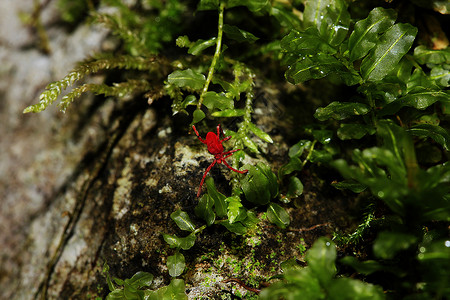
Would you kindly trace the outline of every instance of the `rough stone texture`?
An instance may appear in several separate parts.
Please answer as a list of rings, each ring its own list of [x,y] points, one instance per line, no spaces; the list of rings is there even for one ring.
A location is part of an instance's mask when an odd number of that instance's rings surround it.
[[[194,216],[198,183],[211,158],[204,147],[189,130],[189,121],[181,116],[171,117],[168,99],[160,99],[151,106],[142,98],[118,101],[86,97],[75,102],[64,116],[54,106],[39,114],[22,115],[22,109],[36,102],[39,94],[48,82],[62,78],[77,61],[100,49],[106,34],[101,29],[82,26],[69,33],[51,22],[58,13],[50,6],[45,8],[44,13],[50,39],[51,54],[44,54],[36,48],[36,37],[15,18],[17,10],[32,11],[31,2],[24,1],[1,1],[0,10],[5,17],[0,19],[0,123],[1,148],[0,171],[0,299],[31,299],[43,297],[50,299],[86,299],[107,295],[107,286],[102,270],[104,262],[108,263],[111,275],[124,279],[139,271],[151,272],[155,277],[152,289],[166,285],[171,281],[164,262],[173,252],[162,239],[161,233],[184,235],[169,217],[178,207],[187,212],[199,227],[204,224]],[[231,278],[239,278],[256,288],[269,277],[280,271],[279,262],[292,257],[302,259],[302,246],[308,247],[318,237],[348,225],[349,221],[344,218],[348,205],[339,194],[329,192],[329,184],[311,170],[305,170],[301,175],[305,188],[304,196],[286,206],[293,220],[288,230],[280,230],[263,220],[255,231],[245,236],[236,236],[220,226],[211,226],[200,233],[193,248],[184,252],[188,269],[183,276],[190,299],[231,298],[235,295],[251,293],[235,282],[223,282]],[[247,161],[251,163],[267,159],[275,171],[285,161],[289,142],[297,137],[292,122],[299,117],[286,112],[279,100],[279,91],[267,87],[259,88],[254,117],[257,124],[272,134],[275,144],[263,147],[263,156]],[[234,174],[222,166],[216,166],[211,172],[219,190],[226,194],[230,192],[229,181]],[[300,229],[324,223],[331,224],[310,231]],[[256,208],[257,215],[261,216],[265,208]],[[202,125],[200,130],[204,135],[208,129]],[[234,127],[233,121],[223,127]]]

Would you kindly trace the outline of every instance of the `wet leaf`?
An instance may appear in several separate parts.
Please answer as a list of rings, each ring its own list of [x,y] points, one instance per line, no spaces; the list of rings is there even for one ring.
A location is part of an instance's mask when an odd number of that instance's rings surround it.
[[[264,205],[270,202],[271,197],[269,187],[269,181],[267,177],[257,168],[253,166],[250,166],[247,175],[241,182],[242,189],[244,193],[247,200],[253,203],[260,205]]]
[[[279,188],[276,174],[272,172],[271,167],[261,162],[258,162],[257,167],[264,175],[268,180],[268,187],[270,192],[271,198],[275,198],[278,194],[278,188]]]
[[[382,35],[378,43],[363,60],[360,68],[363,79],[367,81],[377,81],[383,79],[390,71],[394,69],[401,59],[409,50],[417,33],[417,28],[409,24],[404,24],[400,23],[394,25]]]
[[[336,248],[334,244],[331,240],[327,238],[321,237],[316,241],[306,254],[306,261],[308,262],[308,266],[319,280],[322,286],[327,286],[336,273],[335,261],[336,257]]]
[[[412,246],[417,241],[417,237],[412,234],[407,233],[395,232],[385,232],[380,233],[374,243],[373,248],[374,254],[378,257],[382,259],[390,259],[394,258],[396,254],[400,251],[405,250]]]
[[[214,223],[215,219],[215,214],[212,208],[214,204],[214,201],[208,194],[204,194],[200,199],[198,204],[195,208],[195,213],[196,215],[204,220],[208,226],[210,226]]]
[[[268,143],[273,143],[273,141],[270,136],[255,125],[253,123],[249,123],[249,129],[257,136],[264,141]]]
[[[367,55],[370,50],[377,44],[379,35],[389,29],[394,24],[396,17],[396,13],[394,10],[377,7],[370,12],[368,18],[356,22],[354,29],[348,40],[348,46],[350,53],[350,63]]]
[[[196,237],[194,232],[192,232],[192,233],[185,237],[178,237],[175,235],[163,234],[163,237],[165,241],[169,244],[170,248],[180,248],[184,250],[187,250],[193,247],[195,243]]]
[[[185,268],[185,258],[183,254],[178,251],[172,256],[167,257],[167,266],[169,270],[169,275],[173,277],[176,277],[182,274]]]
[[[225,203],[226,201],[228,203],[227,212],[228,219],[230,224],[234,223],[240,214],[241,210],[241,209],[243,206],[241,202],[239,197],[235,196],[233,196],[225,199]]]
[[[228,25],[229,24],[224,24],[223,26],[223,30],[227,37],[234,40],[238,42],[247,42],[252,43],[259,39],[251,33],[241,29],[236,26]]]
[[[177,211],[173,212],[170,216],[173,221],[175,221],[175,222],[181,230],[190,231],[192,231],[191,232],[195,230],[195,226],[194,225],[190,219],[188,214],[185,212],[178,209]]]
[[[370,126],[362,124],[341,124],[339,129],[337,131],[337,136],[342,140],[355,139],[359,139],[363,137],[367,134],[373,134],[376,130]]]
[[[205,93],[204,98],[203,104],[210,110],[216,109],[216,108],[221,110],[234,108],[234,103],[233,99],[227,98],[224,94],[220,94],[215,92],[210,91]]]
[[[204,50],[208,48],[216,45],[216,37],[214,37],[208,40],[201,40],[203,39],[198,40],[189,47],[188,53],[194,55],[198,55],[202,53],[203,51]]]
[[[172,73],[168,75],[168,82],[178,87],[185,88],[189,88],[195,90],[201,90],[205,84],[206,80],[204,75],[190,69],[184,70],[177,70]]]
[[[338,72],[343,71],[344,67],[341,62],[337,60],[334,56],[321,53],[319,53],[313,56],[302,57],[290,66],[285,75],[288,81],[294,84],[307,81],[311,79],[319,79],[324,77],[333,72]]]
[[[429,64],[429,63],[438,65],[441,64],[445,63],[446,64],[450,64],[450,48],[443,49],[441,50],[437,50],[427,49],[426,46],[420,45],[414,49],[414,58],[421,64]]]
[[[269,221],[274,224],[283,229],[290,225],[290,219],[289,215],[285,210],[284,208],[279,205],[275,203],[270,203],[267,210],[267,216]]]
[[[285,51],[290,52],[294,54],[303,56],[316,54],[319,53],[336,53],[336,49],[332,47],[325,41],[321,38],[317,29],[313,27],[309,27],[304,31],[299,31],[293,30],[281,40],[281,46]]]
[[[448,131],[441,127],[436,125],[426,124],[419,124],[421,125],[416,125],[412,127],[408,130],[411,134],[422,137],[430,137],[436,142],[443,146],[445,150],[449,151],[450,149],[450,135]]]
[[[208,193],[209,196],[214,200],[215,208],[216,213],[218,217],[225,217],[227,214],[227,210],[226,201],[225,203],[226,196],[217,191],[216,187],[215,189],[214,181],[212,177],[207,177],[205,181],[207,187]]]
[[[304,188],[302,183],[298,177],[293,176],[289,178],[289,183],[287,195],[288,198],[301,196],[300,195],[303,193],[303,188]]]
[[[211,115],[215,117],[239,117],[244,116],[245,112],[245,110],[241,109],[224,109],[226,110],[216,111],[211,114]]]
[[[220,224],[227,228],[229,231],[239,235],[242,235],[246,233],[247,232],[247,228],[241,223],[240,222],[236,222],[231,224],[228,220],[223,220],[225,221],[220,222]]]
[[[328,119],[332,118],[336,120],[342,120],[355,115],[363,115],[367,114],[370,110],[369,106],[361,103],[349,102],[332,102],[327,106],[323,108],[318,108],[313,116],[320,121],[324,121]]]

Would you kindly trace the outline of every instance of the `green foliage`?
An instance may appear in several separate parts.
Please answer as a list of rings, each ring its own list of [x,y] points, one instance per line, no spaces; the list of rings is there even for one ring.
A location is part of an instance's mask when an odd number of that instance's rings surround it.
[[[287,264],[283,265],[283,275],[284,281],[275,283],[268,288],[262,290],[260,294],[260,299],[299,299],[303,298],[310,299],[385,299],[383,291],[380,287],[357,280],[345,277],[336,277],[337,270],[335,265],[336,255],[336,248],[333,242],[326,238],[319,238],[307,252],[306,255],[307,267],[301,268],[297,265],[293,264]]]
[[[122,280],[115,277],[111,280],[109,273],[109,267],[105,262],[103,270],[107,279],[108,285],[110,291],[105,300],[142,300],[146,299],[163,300],[167,299],[186,300],[187,296],[185,293],[185,285],[183,280],[177,279],[173,279],[169,285],[162,287],[157,290],[151,290],[149,288],[153,280],[153,275],[146,272],[138,272],[129,279]],[[116,282],[116,285],[112,282]]]

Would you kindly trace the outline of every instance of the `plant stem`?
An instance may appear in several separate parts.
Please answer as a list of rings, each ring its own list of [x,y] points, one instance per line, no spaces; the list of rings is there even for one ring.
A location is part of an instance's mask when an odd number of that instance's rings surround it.
[[[208,90],[210,82],[211,82],[214,72],[215,67],[218,59],[220,55],[222,42],[223,30],[223,20],[225,4],[221,2],[219,9],[218,32],[216,43],[216,49],[210,66],[209,69],[208,75],[197,105],[197,109],[201,109],[202,104],[204,96]]]

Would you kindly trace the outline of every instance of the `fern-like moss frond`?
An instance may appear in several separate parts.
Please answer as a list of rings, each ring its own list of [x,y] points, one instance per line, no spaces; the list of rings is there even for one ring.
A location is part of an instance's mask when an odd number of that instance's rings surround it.
[[[101,57],[92,61],[88,61],[81,64],[62,79],[62,80],[50,83],[45,90],[40,96],[39,103],[28,107],[22,113],[36,112],[40,112],[44,110],[56,100],[63,90],[72,85],[77,81],[86,76],[93,73],[96,73],[101,70],[114,69],[112,68],[125,69],[148,70],[154,69],[155,63],[155,57],[148,58],[131,56],[125,55],[127,56],[109,57]],[[62,105],[62,107],[66,107],[66,105]]]
[[[84,84],[74,89],[68,94],[63,97],[58,105],[61,111],[65,112],[68,107],[75,99],[80,97],[82,93],[88,92],[92,92],[97,95],[104,95],[108,97],[114,96],[117,97],[123,97],[130,94],[135,93],[140,93],[148,91],[151,87],[150,83],[145,80],[139,80],[131,79],[125,82],[115,83],[112,87],[105,84]]]

